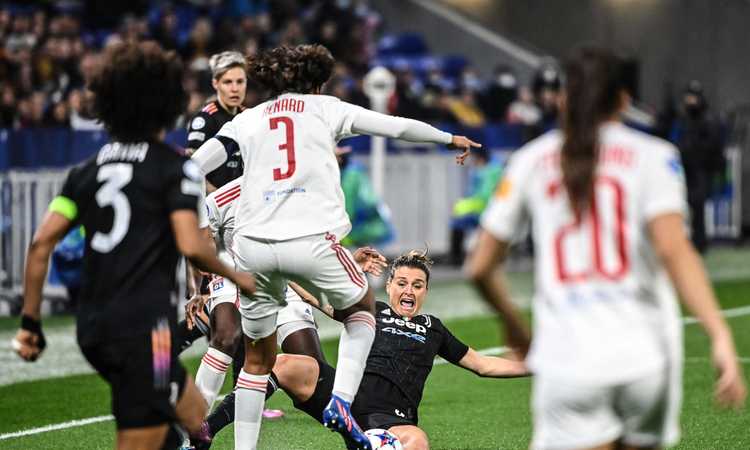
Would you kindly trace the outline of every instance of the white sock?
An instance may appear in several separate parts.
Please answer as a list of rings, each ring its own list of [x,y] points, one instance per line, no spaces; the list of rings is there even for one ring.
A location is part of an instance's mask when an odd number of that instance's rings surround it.
[[[338,359],[333,389],[333,393],[351,404],[360,384],[363,374],[367,358],[375,336],[375,319],[371,313],[364,311],[360,311],[351,315],[344,320],[344,329],[341,334],[338,352]]]
[[[234,425],[235,445],[235,450],[256,450],[260,429],[262,413],[265,401],[265,395],[269,374],[261,375],[255,375],[246,373],[243,369],[240,373],[237,383],[235,393],[235,421]]]
[[[216,349],[209,347],[202,360],[196,375],[195,383],[206,402],[208,407],[209,412],[223,384],[227,369],[234,358]]]

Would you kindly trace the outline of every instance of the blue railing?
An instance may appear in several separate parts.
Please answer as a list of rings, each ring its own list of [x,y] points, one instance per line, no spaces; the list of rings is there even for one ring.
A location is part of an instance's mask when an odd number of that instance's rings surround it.
[[[58,129],[47,128],[41,129],[0,130],[0,172],[13,169],[56,168],[67,167],[82,161],[96,152],[108,141],[107,133],[103,131],[75,131],[67,129]],[[523,128],[517,125],[499,124],[488,125],[482,128],[471,129],[463,128],[453,124],[438,124],[441,129],[458,134],[465,134],[492,149],[510,149],[519,147],[523,142]],[[367,153],[370,148],[370,138],[365,135],[345,140],[341,145],[351,145],[357,153]],[[178,146],[185,146],[187,133],[183,130],[174,130],[167,135],[167,141]],[[399,147],[389,144],[389,150],[397,151]]]

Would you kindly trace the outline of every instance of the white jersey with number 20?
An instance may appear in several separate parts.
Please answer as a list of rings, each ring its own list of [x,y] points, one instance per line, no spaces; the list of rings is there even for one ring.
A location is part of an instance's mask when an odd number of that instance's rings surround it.
[[[610,122],[599,128],[600,156],[595,179],[595,194],[591,209],[577,221],[568,202],[560,168],[560,153],[563,135],[555,130],[526,145],[512,156],[504,178],[482,219],[482,227],[500,240],[511,241],[515,233],[530,219],[535,247],[534,331],[529,363],[533,371],[593,384],[606,384],[626,382],[677,362],[681,351],[681,329],[675,293],[665,271],[654,253],[647,231],[648,222],[658,216],[669,213],[686,214],[684,179],[677,150],[666,142],[631,129],[617,122]]]

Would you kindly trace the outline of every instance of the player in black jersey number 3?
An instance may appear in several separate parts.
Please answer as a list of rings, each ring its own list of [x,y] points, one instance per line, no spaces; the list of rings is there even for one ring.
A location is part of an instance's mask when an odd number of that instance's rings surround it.
[[[482,355],[457,339],[436,316],[418,313],[427,297],[431,261],[421,252],[413,251],[397,258],[392,264],[386,286],[388,304],[376,301],[376,335],[366,365],[363,378],[351,409],[356,420],[365,429],[381,428],[389,430],[397,436],[406,450],[429,449],[427,435],[418,426],[418,410],[427,378],[433,366],[434,359],[437,355],[452,363],[484,377],[508,378],[528,375],[524,362]],[[279,354],[273,372],[280,386],[293,399],[295,406],[322,423],[323,411],[331,395],[335,370],[326,363],[306,356]]]
[[[177,303],[175,275],[179,249],[197,268],[232,279],[243,291],[254,292],[253,276],[229,269],[217,259],[212,248],[199,236],[197,208],[201,187],[201,173],[194,163],[162,142],[164,130],[171,126],[186,105],[186,94],[182,86],[182,64],[173,52],[165,52],[155,43],[119,44],[108,49],[96,74],[87,83],[94,96],[94,109],[113,139],[94,156],[70,172],[59,196],[55,198],[33,239],[26,260],[22,325],[14,340],[14,348],[22,358],[34,362],[45,347],[40,318],[40,302],[50,254],[55,245],[73,226],[84,225],[86,236],[83,281],[77,317],[77,340],[86,359],[111,386],[113,414],[117,425],[117,449],[153,449],[178,447],[181,441],[173,424],[180,423],[191,433],[198,432],[207,406],[178,359],[173,330]]]

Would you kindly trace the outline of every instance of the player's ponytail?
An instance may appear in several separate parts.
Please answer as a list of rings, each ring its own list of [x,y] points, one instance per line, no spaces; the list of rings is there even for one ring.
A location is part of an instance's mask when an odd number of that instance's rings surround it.
[[[390,283],[394,276],[396,270],[400,267],[408,267],[420,269],[425,273],[427,283],[429,284],[430,271],[433,261],[427,256],[428,250],[412,250],[401,255],[394,260],[389,271],[387,283]]]
[[[623,84],[620,60],[610,51],[595,47],[584,47],[575,51],[564,63],[565,83],[564,91],[565,95],[561,115],[564,138],[561,155],[561,166],[564,185],[573,210],[577,216],[581,215],[589,205],[593,197],[596,166],[599,155],[598,140],[599,126],[605,121],[612,117],[621,105]]]

